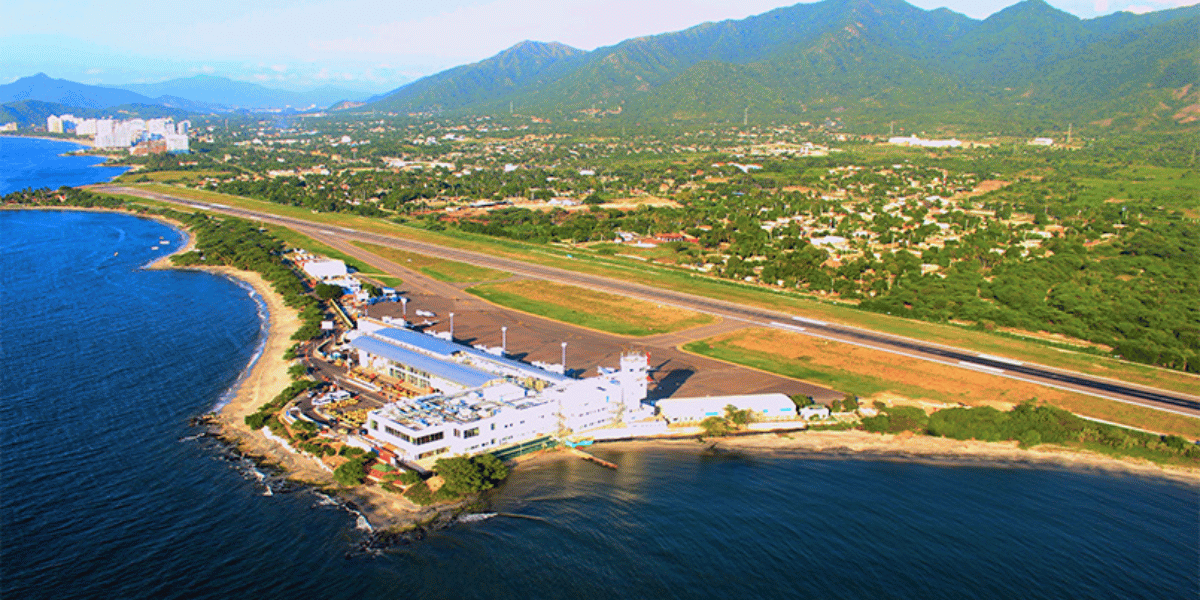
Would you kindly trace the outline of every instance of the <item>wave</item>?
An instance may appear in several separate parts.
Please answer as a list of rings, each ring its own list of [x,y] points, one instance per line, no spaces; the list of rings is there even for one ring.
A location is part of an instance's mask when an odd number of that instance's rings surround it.
[[[498,513],[491,512],[493,513],[479,513],[462,515],[458,517],[457,521],[464,523],[470,523],[483,521],[495,517]]]
[[[210,411],[214,413],[219,412],[234,399],[247,378],[257,364],[265,350],[269,338],[270,322],[270,314],[265,299],[250,285],[236,278],[228,277],[234,283],[247,291],[249,297],[255,302],[257,315],[260,323],[259,333],[254,351],[250,359],[232,384],[220,395]]]

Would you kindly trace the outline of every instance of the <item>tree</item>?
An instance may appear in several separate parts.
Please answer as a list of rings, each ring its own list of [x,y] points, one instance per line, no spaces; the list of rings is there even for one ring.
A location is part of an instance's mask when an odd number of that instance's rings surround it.
[[[722,437],[731,433],[731,428],[728,422],[723,418],[716,416],[711,416],[701,421],[700,424],[704,431],[704,435],[710,437]]]
[[[752,419],[752,413],[750,409],[742,409],[740,410],[735,406],[731,404],[725,407],[726,419],[738,427],[747,425]]]
[[[315,292],[318,297],[323,300],[329,300],[341,297],[344,292],[340,286],[322,283],[318,283],[315,288]]]
[[[859,408],[858,398],[854,394],[846,393],[842,401],[842,404],[846,412],[853,412]]]
[[[333,473],[334,478],[337,483],[345,487],[350,487],[361,484],[366,474],[364,466],[364,458],[351,458],[345,463],[336,468]]]
[[[306,366],[300,362],[289,367],[288,372],[289,376],[294,380],[299,379],[307,375],[308,370]]]
[[[443,489],[445,494],[456,497],[484,491],[493,488],[495,484],[507,477],[508,469],[498,458],[490,454],[486,454],[471,458],[460,457],[439,459],[435,464],[435,469],[444,481]]]

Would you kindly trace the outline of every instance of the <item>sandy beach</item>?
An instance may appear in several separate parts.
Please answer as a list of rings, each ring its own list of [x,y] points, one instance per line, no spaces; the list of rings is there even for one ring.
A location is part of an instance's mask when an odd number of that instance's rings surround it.
[[[1048,466],[1116,474],[1162,477],[1200,485],[1200,470],[1161,465],[1147,461],[1128,458],[1119,458],[1048,444],[1040,445],[1030,449],[1020,449],[1016,441],[1004,442],[962,441],[931,436],[907,434],[879,434],[853,431],[804,431],[781,434],[772,433],[705,439],[704,445],[726,450],[785,455],[872,456],[935,461],[939,462],[1002,465]],[[630,448],[654,446],[677,447],[698,447],[697,438],[679,438],[605,443],[597,444],[596,448]]]

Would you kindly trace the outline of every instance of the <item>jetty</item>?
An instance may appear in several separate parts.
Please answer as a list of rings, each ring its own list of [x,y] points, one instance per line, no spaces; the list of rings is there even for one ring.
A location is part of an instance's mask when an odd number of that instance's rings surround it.
[[[572,454],[582,459],[593,462],[602,466],[615,470],[619,467],[617,464],[601,459],[576,448],[570,448],[568,451]]]

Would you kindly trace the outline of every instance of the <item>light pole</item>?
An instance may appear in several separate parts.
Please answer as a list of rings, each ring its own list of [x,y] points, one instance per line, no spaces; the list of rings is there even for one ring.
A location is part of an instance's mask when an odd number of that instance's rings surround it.
[[[401,297],[402,306],[403,310],[403,316],[407,318],[407,306],[408,298],[406,297]]]
[[[561,344],[562,350],[562,362],[561,362],[565,376],[566,372],[566,354],[567,342],[563,341]]]
[[[454,337],[454,313],[450,311],[449,315],[450,319],[450,341],[453,341]]]
[[[502,336],[502,355],[506,354],[507,329],[507,326],[501,326]]]

